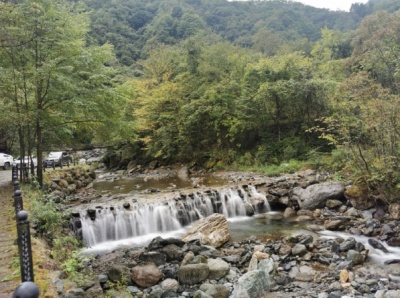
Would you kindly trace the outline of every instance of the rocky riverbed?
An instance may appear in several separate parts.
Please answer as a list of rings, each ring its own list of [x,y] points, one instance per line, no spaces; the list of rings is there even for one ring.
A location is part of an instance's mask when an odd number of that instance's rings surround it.
[[[85,268],[88,278],[81,284],[66,291],[60,274],[54,281],[58,286],[60,296],[67,297],[248,297],[317,297],[321,298],[348,297],[400,297],[400,253],[399,204],[387,206],[366,204],[364,198],[357,199],[346,194],[352,185],[330,180],[330,176],[310,171],[274,178],[270,178],[250,173],[216,173],[231,185],[253,185],[272,205],[283,211],[283,216],[289,220],[305,222],[310,233],[294,234],[277,239],[258,239],[249,235],[248,239],[238,242],[231,241],[225,216],[214,214],[198,222],[192,231],[180,238],[154,238],[147,246],[119,248],[110,253],[86,259]],[[59,201],[67,201],[75,204],[104,202],[101,194],[97,194],[89,187],[94,177],[87,173],[80,180],[86,187],[83,191],[74,192],[75,187],[68,186],[75,181],[59,183],[65,178],[54,180],[52,196],[59,196]],[[154,171],[140,174],[151,178],[159,173]],[[187,192],[203,191],[199,184]]]

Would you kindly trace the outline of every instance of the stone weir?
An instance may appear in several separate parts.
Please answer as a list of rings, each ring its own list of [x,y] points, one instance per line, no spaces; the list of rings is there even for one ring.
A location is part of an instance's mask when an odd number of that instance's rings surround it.
[[[212,189],[193,192],[186,194],[182,192],[170,199],[148,202],[139,202],[134,198],[128,197],[122,202],[118,202],[111,206],[98,206],[71,213],[71,228],[77,236],[83,239],[86,245],[90,247],[103,242],[117,240],[146,235],[152,233],[160,233],[178,230],[214,213],[219,213],[228,218],[247,216],[266,212],[271,210],[266,194],[259,193],[254,185],[244,185],[217,189]]]

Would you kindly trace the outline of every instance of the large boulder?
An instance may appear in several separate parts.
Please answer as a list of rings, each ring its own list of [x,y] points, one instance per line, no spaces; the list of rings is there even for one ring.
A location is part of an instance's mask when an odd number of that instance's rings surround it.
[[[133,282],[142,287],[150,287],[158,283],[161,279],[163,275],[162,273],[154,263],[150,263],[145,265],[135,266],[132,270],[131,278]]]
[[[313,210],[319,208],[325,207],[326,201],[330,199],[337,199],[343,196],[345,189],[343,184],[339,182],[334,181],[324,182],[325,183],[315,184],[311,185],[304,189],[297,187],[293,189],[293,199],[297,200],[298,203],[301,209]]]
[[[273,284],[273,280],[271,276],[264,270],[254,270],[248,272],[239,278],[237,286],[235,288],[231,297],[234,298],[257,298],[262,297],[268,293]]]
[[[225,217],[221,214],[215,213],[195,223],[186,233],[181,239],[186,242],[194,240],[198,240],[204,245],[211,245],[217,248],[222,246],[222,245],[230,240],[230,235],[228,227],[228,223]]]

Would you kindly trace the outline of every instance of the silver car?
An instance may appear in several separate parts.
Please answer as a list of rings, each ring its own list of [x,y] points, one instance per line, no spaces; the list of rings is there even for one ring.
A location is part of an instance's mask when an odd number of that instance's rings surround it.
[[[48,167],[57,166],[63,167],[61,166],[66,165],[72,164],[72,157],[68,154],[70,153],[63,151],[59,151],[61,152],[50,152],[48,156],[43,160],[43,166],[44,168]]]
[[[13,167],[19,168],[21,165],[27,168],[30,168],[33,161],[33,166],[36,167],[37,167],[38,162],[36,157],[33,157],[31,158],[27,156],[22,159],[22,163],[20,157],[15,158],[13,161]]]

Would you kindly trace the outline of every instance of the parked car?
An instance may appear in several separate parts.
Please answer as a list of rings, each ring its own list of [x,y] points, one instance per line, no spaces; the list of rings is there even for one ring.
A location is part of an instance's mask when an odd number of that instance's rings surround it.
[[[13,161],[13,167],[15,167],[18,169],[21,165],[21,164],[26,167],[29,168],[31,167],[31,163],[33,162],[34,167],[37,167],[38,162],[36,157],[32,156],[32,160],[30,157],[27,156],[22,159],[22,163],[20,157],[15,158]]]
[[[72,157],[68,154],[70,153],[63,151],[59,151],[61,152],[50,152],[48,156],[43,160],[43,167],[45,167],[60,166],[67,165],[72,163]]]
[[[9,169],[13,162],[13,157],[10,155],[4,153],[0,153],[0,167],[3,167],[4,171],[5,170]]]

